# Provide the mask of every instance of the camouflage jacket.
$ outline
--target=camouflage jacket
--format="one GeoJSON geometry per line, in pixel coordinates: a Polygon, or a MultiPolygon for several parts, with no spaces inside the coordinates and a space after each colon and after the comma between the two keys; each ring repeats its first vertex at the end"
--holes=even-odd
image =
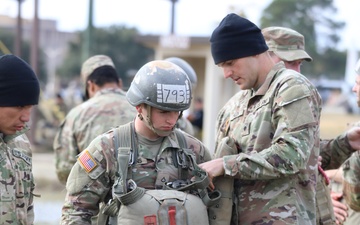
{"type": "Polygon", "coordinates": [[[339,168],[356,150],[351,147],[347,138],[346,133],[340,135],[333,139],[325,140],[321,140],[320,145],[320,155],[322,158],[322,162],[321,166],[324,170],[335,169],[339,168]]]}
{"type": "MultiPolygon", "coordinates": [[[[322,158],[321,166],[323,170],[336,169],[340,167],[352,154],[356,150],[351,147],[348,140],[346,133],[340,135],[333,139],[325,140],[320,140],[320,154],[322,158]]],[[[325,177],[319,174],[317,184],[316,200],[317,210],[317,224],[321,224],[328,225],[336,224],[335,214],[334,214],[332,202],[330,194],[330,189],[327,182],[325,177]]]]}
{"type": "MultiPolygon", "coordinates": [[[[74,224],[83,224],[81,225],[91,224],[91,217],[98,214],[99,210],[99,203],[104,201],[107,196],[112,193],[113,184],[116,177],[117,169],[119,165],[114,152],[113,130],[110,131],[97,137],[80,155],[70,174],[66,185],[67,193],[64,205],[62,211],[62,219],[61,224],[67,225],[74,224]],[[83,158],[90,160],[91,164],[85,165],[83,158]]],[[[174,168],[172,154],[168,154],[166,150],[168,147],[179,148],[179,144],[173,131],[169,136],[153,141],[148,140],[138,134],[136,140],[138,148],[137,158],[132,168],[132,179],[136,182],[138,186],[148,189],[154,189],[159,177],[161,177],[161,182],[173,181],[179,179],[178,169],[174,168]]],[[[186,147],[190,149],[195,153],[197,164],[210,160],[211,156],[206,147],[200,141],[184,132],[186,147]]]]}
{"type": "Polygon", "coordinates": [[[219,113],[217,127],[218,134],[216,144],[220,143],[222,138],[228,136],[236,141],[239,151],[238,155],[224,156],[224,167],[226,176],[231,176],[235,178],[235,191],[237,195],[237,202],[238,224],[244,225],[253,224],[255,220],[259,224],[269,224],[274,223],[303,225],[316,223],[316,215],[315,196],[317,169],[317,160],[319,153],[319,123],[321,111],[321,98],[314,86],[302,75],[294,71],[285,69],[283,63],[277,63],[267,77],[265,81],[258,91],[250,90],[241,91],[232,98],[219,113]]]}
{"type": "MultiPolygon", "coordinates": [[[[340,135],[334,139],[328,140],[320,140],[320,154],[322,157],[322,161],[321,166],[323,170],[334,169],[339,168],[344,161],[351,156],[351,154],[355,151],[350,145],[347,138],[346,133],[340,135]]],[[[317,225],[335,225],[336,221],[331,198],[330,193],[330,189],[328,186],[328,181],[325,173],[319,173],[317,183],[316,196],[317,218],[317,225]]]]}
{"type": "Polygon", "coordinates": [[[183,117],[182,117],[180,118],[179,118],[177,122],[176,127],[189,134],[193,136],[195,135],[195,134],[193,126],[189,120],[183,117]]]}
{"type": "MultiPolygon", "coordinates": [[[[322,162],[321,166],[324,170],[337,169],[357,150],[353,149],[350,144],[346,132],[342,134],[333,139],[324,139],[320,140],[320,155],[322,158],[322,162]]],[[[360,122],[355,122],[357,123],[350,124],[349,128],[353,127],[360,126],[360,122]]]]}
{"type": "Polygon", "coordinates": [[[28,225],[33,224],[34,220],[33,198],[34,184],[34,180],[32,172],[32,155],[30,143],[25,134],[22,134],[27,130],[24,130],[13,135],[2,137],[0,139],[0,172],[1,176],[0,189],[1,194],[0,205],[0,224],[28,225]]]}
{"type": "Polygon", "coordinates": [[[357,212],[360,212],[360,152],[358,151],[357,151],[344,163],[343,168],[343,190],[344,198],[350,207],[352,209],[357,212]]]}
{"type": "Polygon", "coordinates": [[[71,169],[76,161],[76,156],[89,145],[92,140],[97,136],[109,130],[114,127],[127,123],[133,120],[136,113],[135,108],[128,103],[125,96],[125,92],[119,89],[102,89],[91,98],[85,102],[77,106],[70,111],[61,125],[55,137],[53,147],[55,152],[56,170],[57,175],[60,181],[65,184],[71,169]]]}

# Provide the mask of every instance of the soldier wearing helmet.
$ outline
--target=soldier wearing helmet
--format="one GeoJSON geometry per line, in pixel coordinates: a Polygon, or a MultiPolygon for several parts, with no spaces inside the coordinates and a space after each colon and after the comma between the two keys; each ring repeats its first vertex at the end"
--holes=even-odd
{"type": "Polygon", "coordinates": [[[126,100],[126,94],[121,88],[121,81],[118,76],[113,62],[111,58],[105,55],[94,55],[84,62],[81,69],[81,79],[85,87],[85,91],[86,101],[70,110],[65,119],[61,124],[55,137],[53,146],[55,153],[55,163],[57,176],[61,183],[65,184],[71,169],[76,161],[76,156],[88,146],[95,137],[109,130],[114,127],[130,122],[133,118],[135,111],[126,100]]]}
{"type": "MultiPolygon", "coordinates": [[[[196,87],[197,83],[197,76],[195,71],[191,65],[189,63],[182,59],[177,57],[170,57],[165,59],[165,60],[173,63],[178,66],[182,69],[184,70],[190,80],[192,88],[193,89],[196,87]]],[[[195,131],[193,126],[189,120],[187,118],[189,114],[189,109],[188,109],[183,112],[183,113],[182,117],[178,119],[177,126],[178,128],[186,132],[191,135],[195,136],[195,131]]]]}
{"type": "Polygon", "coordinates": [[[182,59],[177,57],[168,57],[170,58],[166,58],[165,60],[173,63],[180,67],[180,68],[184,70],[184,71],[188,76],[189,78],[193,89],[196,87],[197,83],[197,75],[195,71],[191,65],[189,63],[182,59]]]}
{"type": "Polygon", "coordinates": [[[135,76],[126,95],[127,101],[137,110],[134,114],[134,121],[116,128],[96,137],[90,144],[79,156],[77,161],[72,169],[67,182],[67,193],[65,203],[62,210],[62,223],[91,224],[91,217],[99,213],[99,202],[106,201],[114,191],[114,184],[119,168],[126,168],[130,166],[131,176],[137,186],[147,189],[162,189],[165,183],[180,179],[180,175],[175,167],[174,154],[168,154],[169,149],[181,149],[178,134],[182,134],[184,142],[186,148],[191,149],[198,163],[209,161],[211,156],[207,148],[198,140],[176,128],[176,123],[183,111],[190,107],[191,99],[191,83],[188,77],[182,69],[173,63],[162,60],[157,60],[148,63],[141,67],[135,76]],[[117,138],[124,141],[131,140],[131,148],[130,157],[124,166],[118,158],[117,138]],[[126,138],[129,134],[132,139],[126,138]],[[125,133],[124,128],[128,128],[125,133]]]}

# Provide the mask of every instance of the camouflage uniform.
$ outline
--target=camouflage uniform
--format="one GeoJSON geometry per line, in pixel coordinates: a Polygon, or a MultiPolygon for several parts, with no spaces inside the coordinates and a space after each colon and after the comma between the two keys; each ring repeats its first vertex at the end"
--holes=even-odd
{"type": "MultiPolygon", "coordinates": [[[[349,225],[360,224],[360,213],[355,211],[349,207],[348,207],[346,220],[341,223],[341,225],[349,225]]],[[[330,185],[331,191],[335,193],[343,193],[343,179],[340,180],[342,181],[332,180],[331,179],[330,185]]],[[[341,198],[339,202],[348,206],[346,201],[345,198],[341,198]]],[[[343,169],[342,167],[338,169],[337,168],[337,173],[342,174],[343,169]]]]}
{"type": "MultiPolygon", "coordinates": [[[[318,174],[316,199],[317,207],[317,224],[335,224],[335,216],[333,211],[333,207],[330,195],[330,191],[328,186],[329,182],[323,170],[334,169],[339,168],[344,161],[355,151],[350,145],[345,134],[344,134],[330,140],[321,140],[320,145],[320,154],[322,157],[322,162],[319,175],[318,174]]],[[[263,29],[262,32],[270,51],[277,55],[281,60],[292,62],[290,61],[301,60],[312,61],[312,59],[305,50],[305,43],[304,36],[292,29],[281,27],[269,27],[263,29]]]]}
{"type": "Polygon", "coordinates": [[[184,117],[179,118],[179,120],[177,122],[176,127],[193,136],[195,133],[193,126],[190,121],[183,116],[184,117]]]}
{"type": "MultiPolygon", "coordinates": [[[[328,140],[321,140],[320,150],[320,154],[322,157],[322,165],[321,165],[324,170],[334,169],[338,169],[342,165],[347,168],[348,163],[344,163],[349,157],[354,158],[354,155],[359,154],[353,152],[357,151],[350,146],[346,133],[340,135],[334,139],[328,140]]],[[[355,212],[351,209],[347,210],[348,216],[343,224],[356,224],[360,217],[357,212],[355,212]]],[[[328,189],[332,189],[330,191],[339,193],[343,192],[343,185],[332,180],[331,185],[328,189]]],[[[340,203],[346,204],[346,202],[343,198],[340,203]]],[[[344,191],[344,197],[347,196],[348,191],[344,191]]],[[[352,126],[357,126],[360,124],[355,124],[352,126]]],[[[324,207],[320,208],[325,211],[324,207]]],[[[332,204],[330,200],[331,208],[332,204]]]]}
{"type": "Polygon", "coordinates": [[[34,182],[32,171],[32,155],[29,141],[24,133],[26,129],[13,135],[4,136],[1,133],[0,142],[0,171],[1,177],[0,188],[1,192],[0,205],[0,224],[17,224],[26,225],[33,224],[34,218],[33,200],[34,182]]]}
{"type": "Polygon", "coordinates": [[[74,108],[70,111],[61,125],[54,141],[54,147],[56,159],[56,171],[60,181],[65,184],[71,169],[76,161],[76,156],[89,145],[92,140],[97,136],[119,125],[127,123],[132,120],[133,120],[136,113],[135,109],[128,103],[125,97],[125,92],[120,89],[113,89],[107,88],[99,91],[90,99],[74,108]]]}
{"type": "Polygon", "coordinates": [[[343,168],[343,189],[344,197],[347,203],[350,207],[352,209],[357,212],[360,212],[360,158],[360,153],[357,151],[344,163],[343,168]]]}
{"type": "MultiPolygon", "coordinates": [[[[237,224],[245,225],[252,224],[315,224],[316,218],[315,194],[317,169],[317,158],[319,154],[319,122],[321,110],[321,98],[315,88],[305,77],[294,71],[285,69],[282,61],[274,66],[263,84],[258,91],[251,90],[241,91],[228,102],[220,112],[217,126],[218,130],[217,145],[221,142],[222,138],[227,136],[234,139],[240,151],[238,155],[224,156],[225,175],[235,177],[235,189],[238,217],[237,224]]],[[[227,214],[232,210],[226,209],[227,214]]]]}
{"type": "MultiPolygon", "coordinates": [[[[360,212],[360,177],[359,173],[360,169],[360,152],[357,151],[344,163],[343,168],[343,190],[344,198],[351,209],[357,212],[360,212]]],[[[356,93],[358,106],[360,106],[360,97],[359,85],[356,81],[354,88],[353,86],[353,91],[356,93]]],[[[357,79],[360,75],[360,59],[356,62],[355,71],[357,75],[357,79]]],[[[354,125],[355,126],[360,126],[360,121],[354,125]]]]}
{"type": "MultiPolygon", "coordinates": [[[[98,214],[99,210],[99,202],[103,201],[112,191],[112,187],[118,167],[114,151],[113,130],[99,136],[81,153],[80,157],[86,154],[94,160],[96,167],[89,172],[78,160],[72,170],[69,176],[66,188],[67,192],[65,203],[62,210],[62,220],[61,224],[90,224],[91,217],[98,214]]],[[[166,167],[166,171],[163,175],[167,176],[167,181],[171,181],[179,179],[178,169],[173,167],[172,159],[170,155],[164,154],[164,150],[168,147],[179,147],[175,134],[173,131],[170,135],[153,141],[148,140],[136,133],[138,144],[138,157],[135,164],[132,168],[132,179],[136,182],[139,187],[143,187],[147,189],[154,189],[158,174],[155,165],[158,169],[160,163],[155,164],[155,161],[159,162],[169,162],[170,166],[166,167]]],[[[193,150],[196,156],[197,163],[201,163],[211,159],[209,152],[201,142],[184,132],[187,147],[193,150]]]]}
{"type": "Polygon", "coordinates": [[[38,103],[40,92],[40,85],[36,75],[30,66],[23,60],[14,55],[8,54],[0,56],[0,156],[0,224],[23,225],[32,225],[34,222],[34,210],[33,201],[35,184],[32,169],[32,157],[31,146],[25,132],[29,130],[27,124],[30,120],[32,107],[38,103]]]}
{"type": "MultiPolygon", "coordinates": [[[[114,127],[124,124],[132,120],[135,112],[134,108],[126,101],[125,93],[119,88],[101,88],[89,100],[74,108],[70,111],[61,125],[55,137],[53,145],[56,159],[56,170],[59,181],[65,184],[72,167],[76,161],[76,157],[82,150],[86,148],[89,144],[96,136],[109,130],[114,127]]],[[[109,66],[115,69],[114,64],[110,57],[103,55],[95,55],[86,60],[83,64],[81,70],[81,80],[85,85],[88,81],[89,77],[99,68],[105,66],[109,66]]],[[[105,83],[115,83],[115,78],[111,81],[105,83]]],[[[88,98],[88,89],[85,88],[85,92],[88,98]]],[[[117,74],[111,74],[117,78],[117,74]]]]}
{"type": "Polygon", "coordinates": [[[334,210],[330,194],[330,181],[327,176],[323,171],[324,170],[335,169],[339,168],[344,161],[349,158],[354,151],[350,145],[347,138],[346,133],[340,135],[334,139],[328,140],[320,140],[320,156],[322,157],[320,172],[318,175],[317,186],[316,198],[317,212],[317,225],[336,225],[336,220],[334,210]]]}
{"type": "Polygon", "coordinates": [[[338,136],[334,139],[327,140],[323,139],[320,142],[320,156],[322,157],[322,161],[321,166],[324,170],[337,169],[357,150],[353,149],[349,143],[346,133],[345,133],[338,136]]]}

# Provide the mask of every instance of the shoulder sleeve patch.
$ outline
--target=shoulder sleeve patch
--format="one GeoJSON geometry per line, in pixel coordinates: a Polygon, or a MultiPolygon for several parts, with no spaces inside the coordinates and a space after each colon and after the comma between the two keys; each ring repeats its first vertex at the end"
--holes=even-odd
{"type": "Polygon", "coordinates": [[[281,92],[281,98],[279,104],[280,106],[284,106],[291,103],[307,97],[310,96],[310,91],[303,85],[297,85],[293,86],[287,87],[287,90],[281,92]]]}
{"type": "Polygon", "coordinates": [[[98,164],[97,163],[92,156],[88,151],[89,150],[85,150],[78,158],[78,160],[80,164],[85,170],[88,174],[90,172],[95,168],[96,168],[98,164]]]}

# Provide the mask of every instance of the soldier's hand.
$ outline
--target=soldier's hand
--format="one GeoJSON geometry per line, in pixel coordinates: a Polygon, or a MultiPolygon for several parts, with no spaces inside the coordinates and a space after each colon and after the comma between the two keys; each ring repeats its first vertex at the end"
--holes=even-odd
{"type": "Polygon", "coordinates": [[[332,203],[335,216],[336,220],[336,224],[341,224],[345,221],[348,216],[347,209],[348,211],[348,207],[344,204],[340,202],[340,201],[342,197],[342,193],[338,193],[332,192],[331,195],[332,203]]]}
{"type": "Polygon", "coordinates": [[[347,131],[347,134],[346,134],[350,145],[353,149],[360,150],[360,127],[353,127],[347,131]]]}
{"type": "Polygon", "coordinates": [[[321,168],[322,162],[322,157],[320,156],[318,156],[318,166],[320,166],[321,168]]]}
{"type": "Polygon", "coordinates": [[[213,191],[215,188],[213,182],[213,178],[224,174],[223,159],[224,158],[218,158],[201,164],[199,165],[200,167],[201,168],[208,173],[208,176],[210,181],[209,188],[213,191]]]}

